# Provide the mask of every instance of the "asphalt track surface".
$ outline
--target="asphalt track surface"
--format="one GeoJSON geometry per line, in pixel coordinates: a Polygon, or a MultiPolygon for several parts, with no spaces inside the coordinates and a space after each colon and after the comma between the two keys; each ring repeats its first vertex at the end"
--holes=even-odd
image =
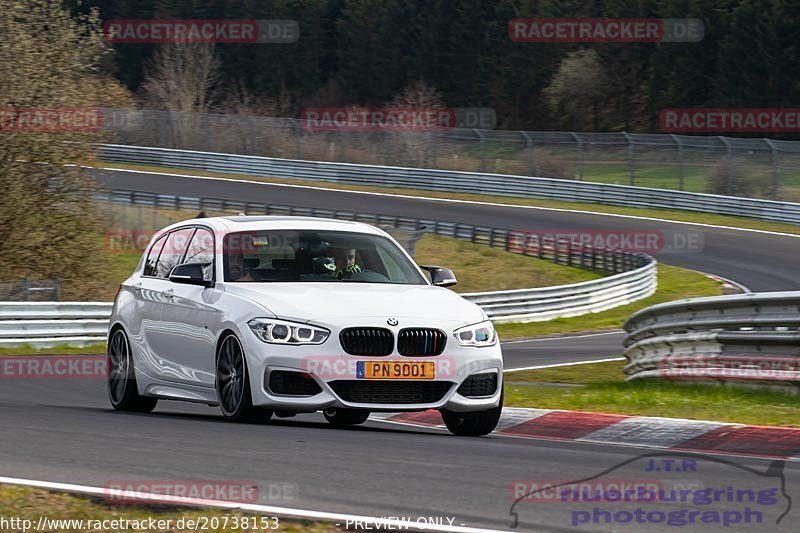
{"type": "MultiPolygon", "coordinates": [[[[268,425],[239,425],[224,422],[214,408],[164,401],[149,415],[115,413],[108,407],[103,380],[4,380],[0,381],[0,473],[4,476],[98,486],[121,480],[255,480],[266,493],[269,486],[292,486],[289,496],[259,502],[286,507],[377,516],[453,516],[456,524],[479,528],[510,529],[514,481],[581,480],[653,451],[643,448],[509,437],[457,438],[435,429],[415,429],[377,421],[353,429],[330,428],[318,414],[280,420],[268,425]]],[[[800,253],[800,240],[789,237],[597,215],[409,199],[212,180],[196,180],[139,173],[99,172],[96,178],[108,187],[166,193],[429,218],[514,229],[601,229],[702,231],[704,246],[700,252],[655,254],[662,262],[722,275],[757,291],[800,289],[796,266],[800,253]]],[[[621,353],[619,332],[606,335],[559,338],[504,345],[508,368],[608,357],[621,353]]],[[[767,471],[769,459],[728,457],[726,463],[707,460],[692,474],[642,472],[642,468],[606,474],[608,478],[644,479],[721,489],[764,486],[765,479],[754,472],[767,471]]],[[[561,531],[676,530],[675,526],[600,521],[574,526],[573,513],[593,506],[522,503],[518,507],[521,531],[561,531]]],[[[746,526],[791,531],[796,523],[796,509],[778,527],[774,520],[787,507],[782,503],[764,509],[764,523],[746,526]]],[[[787,493],[800,502],[800,463],[787,461],[783,470],[787,493]]],[[[743,503],[717,503],[705,509],[741,511],[743,503]]],[[[705,524],[678,528],[682,530],[731,530],[721,525],[705,524]]],[[[602,502],[593,507],[614,511],[620,506],[602,502]]]]}
{"type": "MultiPolygon", "coordinates": [[[[256,482],[265,497],[271,487],[289,487],[284,496],[258,502],[283,507],[379,516],[451,516],[460,524],[475,528],[510,529],[514,487],[517,482],[570,481],[588,478],[654,450],[637,448],[495,436],[480,438],[458,438],[437,430],[417,429],[377,422],[350,429],[330,428],[320,415],[306,415],[262,425],[231,424],[222,420],[215,408],[163,401],[151,415],[118,413],[109,410],[103,379],[93,380],[5,380],[0,389],[0,472],[5,476],[103,487],[132,480],[226,480],[256,482]]],[[[726,457],[732,464],[702,460],[697,472],[670,475],[646,472],[643,459],[599,479],[651,480],[720,489],[772,487],[776,486],[734,465],[744,465],[763,473],[771,463],[765,459],[726,457]]],[[[597,507],[608,511],[619,508],[611,502],[590,506],[583,504],[520,503],[520,531],[572,531],[572,512],[597,507]]],[[[786,487],[796,502],[800,491],[800,462],[785,463],[786,487]]],[[[610,532],[624,528],[618,524],[596,523],[576,529],[610,532]]],[[[775,531],[775,506],[763,508],[766,527],[775,531]]],[[[705,508],[735,510],[742,504],[719,503],[705,508]]],[[[676,527],[637,526],[631,530],[672,530],[676,527]]]]}

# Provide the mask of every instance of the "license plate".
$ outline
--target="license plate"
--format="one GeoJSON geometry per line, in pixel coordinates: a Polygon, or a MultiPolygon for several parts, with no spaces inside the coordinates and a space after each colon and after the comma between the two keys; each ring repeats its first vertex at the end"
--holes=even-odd
{"type": "Polygon", "coordinates": [[[357,361],[356,378],[362,379],[434,379],[435,375],[435,362],[408,362],[386,361],[357,361]]]}

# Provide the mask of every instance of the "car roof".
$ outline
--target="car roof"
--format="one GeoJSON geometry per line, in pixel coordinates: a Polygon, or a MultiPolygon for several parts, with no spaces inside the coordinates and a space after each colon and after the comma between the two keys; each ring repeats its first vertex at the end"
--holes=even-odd
{"type": "Polygon", "coordinates": [[[317,217],[295,216],[274,216],[258,215],[252,216],[240,215],[236,216],[213,217],[190,219],[175,223],[162,229],[159,233],[190,225],[202,225],[210,227],[218,232],[223,233],[246,231],[293,229],[309,230],[346,231],[382,235],[386,233],[374,226],[359,222],[317,217]]]}

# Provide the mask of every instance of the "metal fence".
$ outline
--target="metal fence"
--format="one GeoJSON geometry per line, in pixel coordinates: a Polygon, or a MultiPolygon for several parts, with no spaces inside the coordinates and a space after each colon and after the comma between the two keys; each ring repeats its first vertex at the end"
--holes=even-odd
{"type": "Polygon", "coordinates": [[[56,301],[60,300],[61,290],[60,279],[33,280],[26,277],[20,280],[0,282],[0,301],[56,301]]]}
{"type": "Polygon", "coordinates": [[[61,302],[57,303],[39,302],[0,302],[0,347],[27,345],[43,348],[66,344],[80,346],[102,343],[106,340],[109,318],[114,303],[98,302],[61,302]]]}
{"type": "Polygon", "coordinates": [[[183,168],[261,176],[267,176],[371,186],[397,187],[460,193],[485,194],[531,198],[549,198],[561,200],[605,203],[615,205],[686,210],[748,217],[800,224],[800,203],[783,202],[678,191],[502,174],[490,174],[411,168],[379,166],[272,158],[231,154],[121,145],[103,145],[100,150],[101,158],[108,161],[183,168]]]}
{"type": "Polygon", "coordinates": [[[663,380],[713,382],[733,382],[767,386],[787,386],[800,387],[800,292],[774,292],[689,299],[656,305],[637,312],[626,321],[625,355],[628,360],[625,370],[630,379],[658,378],[663,380]]]}
{"type": "Polygon", "coordinates": [[[534,176],[787,201],[800,201],[800,142],[768,139],[693,135],[614,133],[551,132],[464,129],[457,128],[433,131],[358,131],[342,128],[335,131],[315,131],[300,119],[156,111],[105,109],[104,121],[110,143],[285,158],[363,164],[534,176]]]}

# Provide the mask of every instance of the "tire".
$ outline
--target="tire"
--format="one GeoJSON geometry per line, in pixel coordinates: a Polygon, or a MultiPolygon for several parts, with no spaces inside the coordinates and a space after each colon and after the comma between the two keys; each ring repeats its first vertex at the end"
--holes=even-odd
{"type": "Polygon", "coordinates": [[[346,426],[362,424],[367,420],[370,414],[370,411],[361,409],[341,408],[330,408],[323,411],[324,416],[329,423],[340,426],[346,426]]]}
{"type": "Polygon", "coordinates": [[[133,361],[127,336],[122,328],[117,328],[111,334],[108,345],[108,366],[107,389],[110,402],[114,410],[145,413],[152,411],[159,401],[155,398],[141,396],[138,392],[133,361]]]}
{"type": "Polygon", "coordinates": [[[216,374],[215,385],[220,409],[224,418],[229,421],[251,423],[266,422],[272,417],[272,411],[262,409],[253,406],[246,359],[241,344],[235,335],[229,334],[220,341],[216,359],[216,374]]]}
{"type": "Polygon", "coordinates": [[[483,436],[491,433],[496,427],[501,417],[503,402],[503,393],[501,393],[500,400],[498,407],[492,408],[484,411],[468,413],[459,413],[442,409],[441,414],[444,422],[449,431],[454,435],[459,436],[483,436]]]}

